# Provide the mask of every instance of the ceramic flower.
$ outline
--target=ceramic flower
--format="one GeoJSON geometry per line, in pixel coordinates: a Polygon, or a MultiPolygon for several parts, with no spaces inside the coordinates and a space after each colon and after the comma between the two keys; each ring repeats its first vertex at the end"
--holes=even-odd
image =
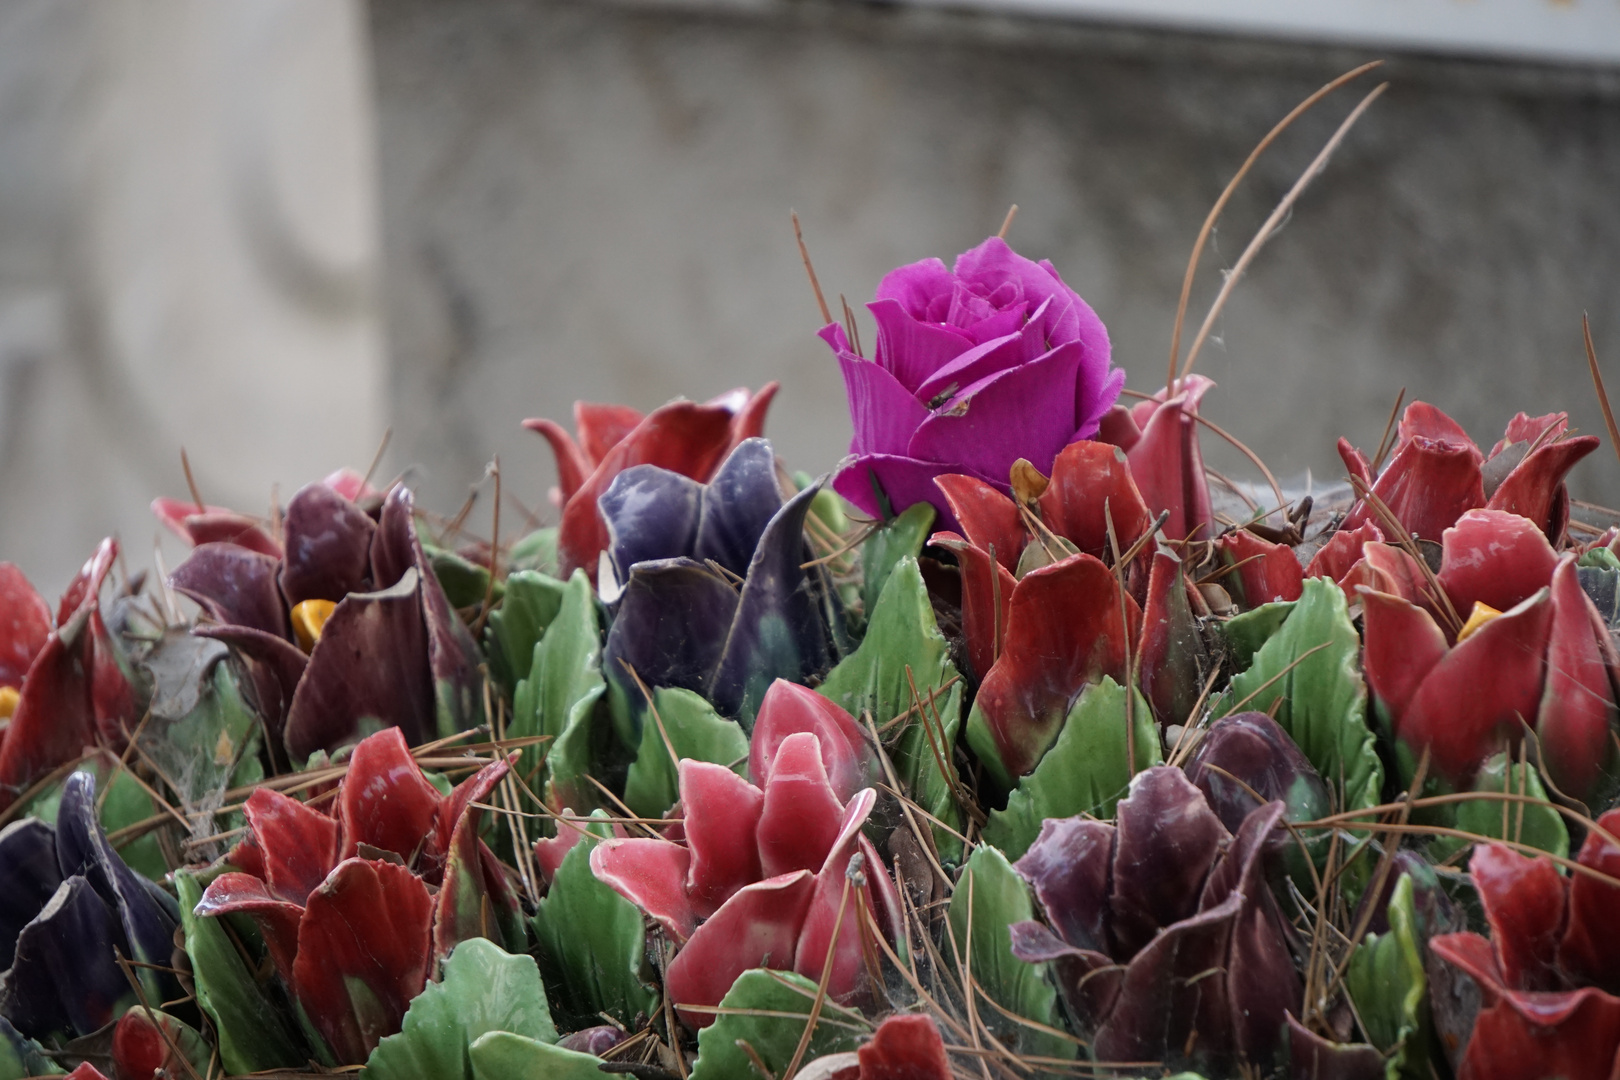
{"type": "MultiPolygon", "coordinates": [[[[1498,843],[1476,847],[1469,868],[1491,931],[1489,939],[1474,933],[1445,934],[1430,940],[1434,954],[1474,980],[1482,999],[1456,1073],[1460,1080],[1505,1080],[1510,1077],[1556,1076],[1574,1080],[1606,1080],[1620,1074],[1620,944],[1612,923],[1620,904],[1620,888],[1580,872],[1563,876],[1548,857],[1527,858],[1498,843]]],[[[1604,832],[1590,831],[1577,859],[1581,865],[1611,877],[1620,876],[1620,848],[1610,838],[1620,831],[1620,811],[1611,810],[1597,821],[1604,832]]]]}
{"type": "Polygon", "coordinates": [[[380,1039],[398,1031],[408,1003],[423,989],[436,956],[445,957],[459,941],[508,931],[518,918],[518,906],[498,861],[479,837],[480,803],[509,770],[505,760],[488,765],[443,797],[411,758],[399,728],[387,728],[358,743],[338,793],[336,818],[273,790],[259,787],[245,803],[250,836],[227,854],[226,863],[238,869],[222,873],[209,884],[196,909],[198,916],[244,913],[256,922],[277,973],[341,1063],[362,1064],[380,1039]]]}
{"type": "Polygon", "coordinates": [[[841,325],[831,323],[820,332],[837,357],[845,382],[854,429],[849,460],[834,477],[834,489],[875,518],[922,501],[934,504],[944,525],[954,526],[949,507],[932,481],[945,473],[966,473],[1006,491],[1009,468],[1021,457],[1048,473],[1058,452],[1073,440],[1094,438],[1100,420],[1124,386],[1124,371],[1111,367],[1108,334],[1099,318],[1047,261],[1031,262],[994,237],[958,257],[952,270],[935,258],[897,268],[884,277],[869,308],[878,327],[871,359],[857,353],[841,325]]]}
{"type": "MultiPolygon", "coordinates": [[[[1484,455],[1457,423],[1440,410],[1424,402],[1413,402],[1404,412],[1389,461],[1375,480],[1367,457],[1340,438],[1339,453],[1350,473],[1368,486],[1406,530],[1423,539],[1435,541],[1466,512],[1480,507],[1514,513],[1532,520],[1555,545],[1561,543],[1568,520],[1569,497],[1563,480],[1571,468],[1600,444],[1596,436],[1568,436],[1567,414],[1558,413],[1532,418],[1519,412],[1488,456],[1484,455]]],[[[1350,530],[1372,520],[1384,528],[1389,525],[1370,503],[1363,500],[1353,507],[1342,527],[1350,530]]]]}
{"type": "Polygon", "coordinates": [[[1184,1062],[1214,1075],[1235,1075],[1237,1062],[1267,1066],[1278,1052],[1288,1010],[1298,1011],[1302,988],[1288,945],[1284,920],[1266,884],[1261,856],[1285,809],[1279,800],[1253,808],[1233,836],[1178,768],[1156,766],[1135,776],[1128,796],[1118,804],[1117,825],[1080,817],[1047,820],[1037,841],[1015,867],[1033,887],[1048,922],[1022,921],[1011,926],[1013,954],[1029,962],[1050,961],[1071,1014],[1098,1061],[1184,1062]]]}
{"type": "MultiPolygon", "coordinates": [[[[899,928],[898,897],[878,852],[860,832],[876,801],[868,782],[877,770],[876,757],[847,713],[830,702],[810,703],[813,692],[778,681],[766,699],[756,724],[750,758],[751,783],[722,766],[691,760],[680,761],[678,838],[621,838],[602,841],[590,853],[594,873],[653,917],[679,949],[665,973],[665,990],[677,1005],[717,1005],[740,973],[758,966],[792,970],[818,980],[830,949],[834,956],[829,994],[845,1004],[869,996],[864,923],[850,900],[834,941],[838,908],[848,874],[854,893],[892,943],[899,928]]],[[[683,1020],[695,1028],[712,1023],[714,1014],[682,1011],[683,1020]]]]}
{"type": "Polygon", "coordinates": [[[1364,545],[1369,574],[1377,576],[1376,586],[1356,585],[1364,620],[1364,664],[1369,685],[1388,718],[1395,736],[1415,755],[1429,748],[1434,772],[1461,786],[1486,757],[1518,739],[1525,724],[1536,732],[1546,769],[1562,792],[1585,799],[1609,768],[1617,712],[1614,673],[1619,667],[1609,633],[1580,585],[1573,555],[1556,556],[1541,529],[1528,518],[1495,510],[1472,510],[1441,534],[1442,558],[1437,580],[1442,597],[1405,561],[1411,557],[1373,541],[1364,545]],[[1462,627],[1448,621],[1453,610],[1462,627]]]}
{"type": "Polygon", "coordinates": [[[1203,396],[1216,384],[1202,375],[1190,375],[1176,385],[1176,394],[1169,396],[1169,387],[1127,409],[1116,404],[1104,418],[1099,438],[1125,450],[1138,486],[1152,512],[1170,511],[1163,531],[1170,540],[1210,540],[1214,529],[1213,510],[1198,437],[1198,414],[1203,396]]]}
{"type": "Polygon", "coordinates": [[[838,622],[835,598],[821,566],[810,567],[802,527],[819,486],[813,485],[785,500],[778,486],[775,457],[766,439],[748,439],[737,445],[706,485],[660,466],[640,465],[620,473],[599,500],[610,541],[600,560],[599,584],[604,600],[618,607],[604,649],[604,671],[639,714],[642,699],[630,669],[650,687],[674,686],[692,690],[708,698],[723,715],[750,717],[774,678],[802,681],[827,669],[834,654],[833,628],[838,622]]]}
{"type": "Polygon", "coordinates": [[[524,421],[524,426],[547,439],[556,459],[559,486],[553,498],[563,509],[557,539],[562,578],[576,569],[583,569],[594,579],[600,553],[610,545],[607,527],[596,504],[622,470],[639,465],[654,465],[701,482],[707,481],[727,454],[745,439],[761,436],[767,411],[778,387],[773,381],[754,394],[740,388],[702,404],[678,400],[644,415],[626,406],[575,403],[576,439],[553,420],[538,418],[524,421]]]}
{"type": "MultiPolygon", "coordinates": [[[[331,752],[355,741],[368,726],[398,726],[412,745],[471,726],[483,714],[478,679],[479,650],[445,595],[417,536],[411,491],[397,485],[372,513],[323,481],[302,487],[288,503],[284,523],[284,552],[277,557],[231,541],[201,543],[171,575],[171,586],[199,602],[211,620],[194,631],[227,642],[246,660],[275,754],[300,762],[319,749],[331,752]]],[[[344,488],[365,495],[351,483],[344,488]]]]}

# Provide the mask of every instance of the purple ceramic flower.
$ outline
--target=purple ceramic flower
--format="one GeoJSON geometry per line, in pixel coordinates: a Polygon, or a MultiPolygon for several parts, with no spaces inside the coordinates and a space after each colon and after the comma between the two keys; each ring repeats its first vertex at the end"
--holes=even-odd
{"type": "Polygon", "coordinates": [[[1022,457],[1049,474],[1056,454],[1068,443],[1096,436],[1101,416],[1115,401],[1124,383],[1124,371],[1110,367],[1110,345],[1105,327],[1086,302],[1063,282],[1049,262],[1033,262],[1013,252],[1001,239],[994,237],[958,257],[953,271],[934,258],[898,268],[884,277],[869,308],[878,326],[875,353],[870,361],[855,352],[842,326],[830,323],[820,334],[836,351],[846,384],[854,431],[851,455],[833,483],[836,490],[867,513],[880,515],[879,488],[895,513],[918,501],[934,504],[945,527],[955,528],[953,514],[932,480],[943,473],[969,473],[1008,492],[1009,468],[1022,457]]]}

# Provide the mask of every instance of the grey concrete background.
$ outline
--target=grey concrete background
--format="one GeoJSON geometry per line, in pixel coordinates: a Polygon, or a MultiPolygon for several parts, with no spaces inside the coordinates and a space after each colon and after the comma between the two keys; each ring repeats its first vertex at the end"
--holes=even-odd
{"type": "MultiPolygon", "coordinates": [[[[414,462],[426,503],[452,510],[498,451],[509,490],[533,507],[552,479],[545,445],[517,427],[525,415],[565,417],[576,397],[652,407],[677,394],[704,398],[738,384],[784,383],[768,432],[795,467],[824,471],[842,455],[849,434],[838,371],[814,333],[819,320],[787,224],[796,207],[829,300],[865,301],[888,267],[934,254],[948,259],[996,230],[1010,202],[1022,207],[1008,239],[1026,255],[1049,258],[1104,318],[1133,389],[1162,386],[1175,303],[1188,253],[1205,213],[1255,142],[1293,105],[1331,77],[1375,54],[806,0],[714,7],[518,0],[387,0],[370,6],[392,379],[393,469],[414,462]]],[[[1513,411],[1567,409],[1581,430],[1602,431],[1579,336],[1585,310],[1620,391],[1620,79],[1615,73],[1390,56],[1391,83],[1239,288],[1198,368],[1221,383],[1205,412],[1249,442],[1279,474],[1338,479],[1337,435],[1373,447],[1398,389],[1442,405],[1488,447],[1513,411]]],[[[1258,166],[1219,227],[1194,294],[1193,327],[1253,231],[1374,77],[1306,116],[1258,166]]],[[[1620,470],[1608,446],[1576,474],[1576,495],[1620,502],[1620,470]]],[[[1246,466],[1205,438],[1213,464],[1242,473],[1246,466]]]]}

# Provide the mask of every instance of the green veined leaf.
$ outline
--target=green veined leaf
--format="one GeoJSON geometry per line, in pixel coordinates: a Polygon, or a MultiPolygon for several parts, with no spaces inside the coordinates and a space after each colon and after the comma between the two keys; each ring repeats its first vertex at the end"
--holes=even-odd
{"type": "MultiPolygon", "coordinates": [[[[1446,821],[1450,807],[1438,808],[1441,813],[1428,815],[1468,833],[1520,842],[1561,857],[1569,857],[1568,830],[1562,815],[1550,806],[1524,804],[1495,799],[1462,802],[1454,805],[1455,819],[1446,821]]],[[[1501,752],[1488,759],[1478,772],[1472,791],[1521,795],[1546,801],[1547,793],[1534,766],[1513,764],[1510,772],[1507,753],[1501,752]]],[[[1443,836],[1431,843],[1430,854],[1435,861],[1442,861],[1470,842],[1460,838],[1443,836]]]]}
{"type": "Polygon", "coordinates": [[[678,800],[678,776],[670,754],[671,747],[680,759],[693,759],[734,768],[741,775],[746,775],[746,761],[749,750],[748,737],[737,722],[721,717],[706,700],[694,692],[679,688],[660,688],[654,691],[653,704],[668,740],[668,744],[650,712],[643,722],[640,751],[629,769],[624,795],[625,802],[638,816],[660,817],[678,800]]]}
{"type": "Polygon", "coordinates": [[[1430,1029],[1421,937],[1414,911],[1413,879],[1404,873],[1395,885],[1388,907],[1389,931],[1382,935],[1370,934],[1353,952],[1346,973],[1346,987],[1370,1042],[1382,1052],[1393,1053],[1386,1064],[1386,1080],[1428,1080],[1430,1029]]]}
{"type": "Polygon", "coordinates": [[[518,683],[509,737],[551,736],[551,744],[525,748],[519,763],[521,775],[531,776],[542,757],[547,761],[548,788],[561,790],[559,804],[584,809],[575,792],[578,779],[590,772],[593,758],[592,731],[595,708],[606,687],[600,668],[601,639],[594,591],[584,573],[577,570],[564,589],[558,611],[534,647],[527,677],[518,683]]]}
{"type": "MultiPolygon", "coordinates": [[[[746,1042],[771,1074],[779,1077],[792,1061],[817,993],[817,983],[795,973],[752,968],[739,976],[720,1003],[721,1015],[699,1033],[699,1052],[690,1080],[741,1080],[760,1076],[751,1058],[739,1043],[746,1042]]],[[[854,1050],[870,1027],[856,1012],[825,1002],[803,1060],[854,1050]]]]}
{"type": "Polygon", "coordinates": [[[602,1080],[605,1075],[598,1067],[603,1063],[600,1058],[509,1032],[493,1031],[478,1038],[468,1050],[473,1080],[602,1080]]]}
{"type": "Polygon", "coordinates": [[[908,557],[914,560],[919,556],[936,518],[935,509],[929,503],[916,503],[886,525],[874,530],[862,545],[861,558],[863,576],[862,593],[863,607],[869,617],[874,613],[888,579],[901,560],[908,557]]]}
{"type": "Polygon", "coordinates": [[[485,640],[491,645],[486,651],[498,680],[511,690],[527,676],[533,663],[534,650],[561,609],[567,586],[564,582],[534,571],[513,571],[506,580],[504,596],[500,605],[490,613],[485,640]]]}

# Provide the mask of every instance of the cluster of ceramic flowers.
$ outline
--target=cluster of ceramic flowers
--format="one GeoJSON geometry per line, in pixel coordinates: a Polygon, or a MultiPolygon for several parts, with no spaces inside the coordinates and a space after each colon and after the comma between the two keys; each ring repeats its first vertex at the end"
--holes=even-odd
{"type": "Polygon", "coordinates": [[[117,546],[104,543],[53,611],[12,567],[0,567],[0,715],[0,1080],[77,1070],[119,1080],[344,1066],[389,1077],[600,1076],[601,1068],[711,1080],[797,1074],[871,1080],[1103,1066],[1224,1076],[1614,1076],[1620,993],[1601,927],[1620,910],[1615,619],[1620,602],[1620,535],[1574,524],[1564,477],[1598,440],[1569,434],[1565,416],[1515,417],[1488,454],[1432,405],[1410,406],[1381,469],[1341,440],[1351,493],[1337,505],[1263,514],[1211,489],[1198,441],[1209,380],[1193,374],[1125,408],[1102,321],[1052,268],[991,239],[956,260],[902,266],[878,286],[870,358],[853,321],[822,330],[847,384],[855,439],[828,481],[791,476],[762,434],[775,385],[652,410],[579,404],[572,435],[550,419],[527,421],[556,454],[560,524],[509,547],[432,534],[401,484],[380,491],[347,469],[303,488],[267,521],[196,501],[158,500],[154,511],[194,547],[164,583],[200,612],[180,626],[133,581],[111,583],[117,546]]]}

